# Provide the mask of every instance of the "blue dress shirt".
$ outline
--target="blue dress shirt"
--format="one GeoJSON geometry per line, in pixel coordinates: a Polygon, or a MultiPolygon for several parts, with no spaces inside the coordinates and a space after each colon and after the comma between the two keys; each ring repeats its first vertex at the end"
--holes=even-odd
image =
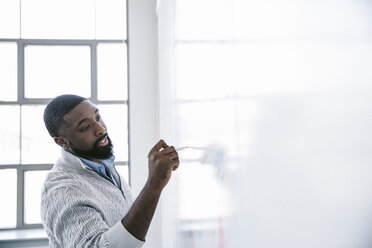
{"type": "Polygon", "coordinates": [[[115,158],[113,154],[109,159],[102,160],[102,163],[100,163],[88,160],[81,157],[78,158],[89,167],[105,178],[111,181],[115,186],[119,188],[118,182],[115,179],[112,174],[112,170],[114,170],[114,162],[115,158]]]}

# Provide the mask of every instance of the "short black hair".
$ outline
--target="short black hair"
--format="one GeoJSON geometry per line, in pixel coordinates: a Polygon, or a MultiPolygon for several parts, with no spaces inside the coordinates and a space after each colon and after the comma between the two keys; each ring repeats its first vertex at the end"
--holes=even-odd
{"type": "Polygon", "coordinates": [[[60,127],[63,122],[63,117],[67,114],[79,104],[83,101],[88,99],[77,95],[69,94],[63,94],[65,95],[60,95],[52,99],[47,105],[44,111],[43,120],[44,118],[44,123],[51,137],[58,137],[58,131],[60,127]]]}

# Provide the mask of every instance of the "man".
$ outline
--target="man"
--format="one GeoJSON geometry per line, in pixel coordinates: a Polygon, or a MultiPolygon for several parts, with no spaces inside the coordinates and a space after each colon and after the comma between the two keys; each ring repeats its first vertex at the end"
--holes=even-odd
{"type": "Polygon", "coordinates": [[[113,248],[120,247],[129,248],[142,246],[161,193],[171,176],[172,171],[176,170],[179,164],[179,159],[176,150],[161,140],[152,148],[148,155],[148,162],[149,172],[146,184],[135,201],[127,184],[120,176],[113,166],[114,160],[111,141],[108,135],[106,127],[96,106],[86,99],[76,95],[61,95],[51,100],[46,107],[44,113],[44,121],[47,129],[57,145],[62,146],[61,155],[46,178],[42,191],[41,208],[42,221],[50,242],[50,247],[108,247],[113,248]]]}

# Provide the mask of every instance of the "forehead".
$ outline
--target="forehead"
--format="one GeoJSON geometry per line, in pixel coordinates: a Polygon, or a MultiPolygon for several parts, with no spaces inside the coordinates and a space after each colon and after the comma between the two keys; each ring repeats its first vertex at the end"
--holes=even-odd
{"type": "Polygon", "coordinates": [[[81,120],[87,118],[91,118],[92,114],[93,116],[97,109],[97,108],[94,104],[87,100],[84,100],[74,108],[67,114],[62,118],[69,124],[69,125],[77,123],[81,120]]]}

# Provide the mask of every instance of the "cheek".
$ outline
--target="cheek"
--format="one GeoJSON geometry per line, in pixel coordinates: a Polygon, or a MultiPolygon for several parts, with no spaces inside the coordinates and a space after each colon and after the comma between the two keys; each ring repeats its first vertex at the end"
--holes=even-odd
{"type": "Polygon", "coordinates": [[[104,128],[107,133],[107,128],[104,122],[102,120],[100,123],[104,128]]]}
{"type": "Polygon", "coordinates": [[[87,138],[89,137],[83,136],[75,136],[74,138],[70,139],[70,146],[74,147],[72,148],[77,148],[83,150],[88,150],[92,149],[96,140],[92,139],[87,138]]]}

